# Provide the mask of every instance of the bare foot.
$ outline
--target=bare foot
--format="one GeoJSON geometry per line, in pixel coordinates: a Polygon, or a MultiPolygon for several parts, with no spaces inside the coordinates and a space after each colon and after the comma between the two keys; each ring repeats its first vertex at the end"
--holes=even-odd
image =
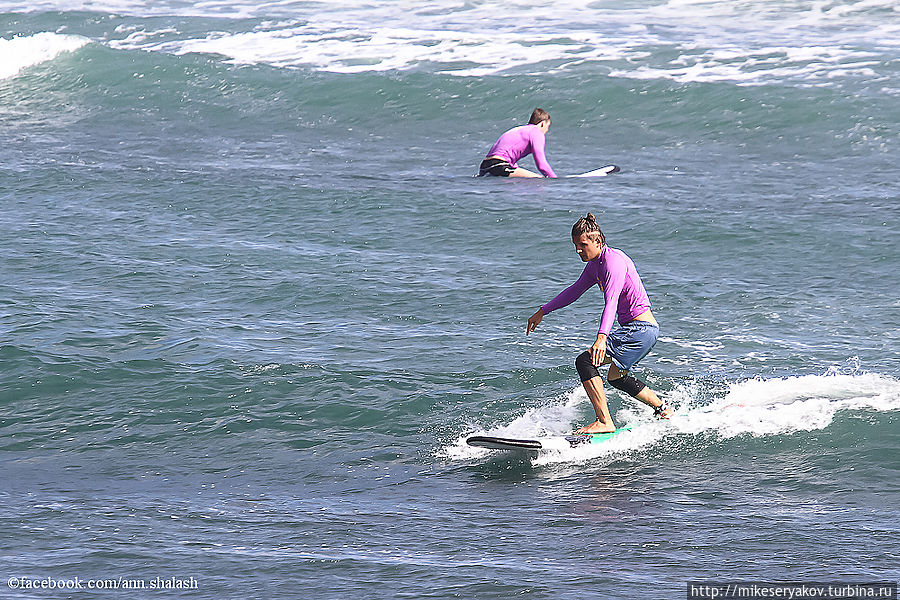
{"type": "Polygon", "coordinates": [[[606,423],[602,422],[598,419],[592,423],[575,431],[576,434],[609,433],[615,431],[615,426],[611,423],[606,423]]]}

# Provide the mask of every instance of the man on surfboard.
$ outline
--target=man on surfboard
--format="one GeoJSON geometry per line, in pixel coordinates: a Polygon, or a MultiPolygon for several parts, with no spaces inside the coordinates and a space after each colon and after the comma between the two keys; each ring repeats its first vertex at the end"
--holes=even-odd
{"type": "Polygon", "coordinates": [[[553,178],[557,177],[547,161],[544,151],[545,145],[545,136],[550,126],[550,116],[544,109],[535,108],[527,125],[515,127],[503,133],[491,148],[486,157],[482,162],[479,169],[479,177],[489,175],[493,176],[538,178],[543,176],[518,166],[517,161],[529,154],[533,154],[534,162],[538,169],[544,176],[553,178]]]}
{"type": "Polygon", "coordinates": [[[526,335],[535,330],[545,315],[572,303],[596,283],[603,291],[605,303],[596,340],[591,348],[576,357],[575,365],[597,417],[596,421],[577,430],[576,433],[602,433],[616,431],[609,412],[602,379],[597,366],[610,365],[607,378],[612,386],[651,406],[658,417],[667,419],[673,411],[646,384],[630,375],[629,370],[648,353],[656,342],[659,332],[659,326],[651,311],[649,298],[632,260],[622,251],[607,246],[605,238],[592,213],[580,218],[572,228],[572,240],[582,261],[587,264],[578,280],[536,311],[527,321],[526,335]],[[611,333],[615,319],[621,327],[611,333]]]}

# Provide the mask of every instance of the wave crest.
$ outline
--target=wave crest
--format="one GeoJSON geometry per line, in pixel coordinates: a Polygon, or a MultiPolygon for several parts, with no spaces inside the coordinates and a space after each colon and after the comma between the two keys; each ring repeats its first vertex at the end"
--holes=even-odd
{"type": "Polygon", "coordinates": [[[77,50],[90,42],[88,38],[76,35],[59,34],[50,32],[42,32],[27,36],[18,36],[11,39],[0,39],[0,79],[6,79],[17,76],[24,69],[54,59],[63,53],[77,50]]]}

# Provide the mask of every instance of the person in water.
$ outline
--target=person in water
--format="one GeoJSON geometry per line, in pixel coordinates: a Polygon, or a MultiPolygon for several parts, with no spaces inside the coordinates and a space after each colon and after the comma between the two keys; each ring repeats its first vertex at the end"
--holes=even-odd
{"type": "Polygon", "coordinates": [[[547,160],[545,156],[545,136],[550,126],[550,116],[544,109],[535,108],[527,125],[515,127],[503,133],[491,148],[486,157],[481,163],[478,176],[524,177],[535,178],[543,176],[518,166],[516,161],[532,153],[534,161],[538,169],[544,176],[553,178],[557,177],[547,160]]]}
{"type": "Polygon", "coordinates": [[[632,260],[623,251],[607,246],[605,237],[593,214],[589,213],[577,221],[572,229],[572,241],[581,260],[587,264],[578,280],[536,311],[527,321],[526,335],[534,331],[545,315],[572,303],[595,284],[602,289],[605,303],[596,340],[591,348],[576,357],[575,365],[597,417],[596,421],[577,430],[576,433],[600,433],[615,431],[615,426],[609,412],[602,379],[597,366],[610,364],[607,377],[610,385],[651,406],[658,418],[668,418],[673,412],[645,383],[631,376],[629,372],[635,364],[648,354],[658,339],[659,327],[652,313],[649,298],[632,260]],[[621,326],[611,333],[616,318],[621,326]]]}

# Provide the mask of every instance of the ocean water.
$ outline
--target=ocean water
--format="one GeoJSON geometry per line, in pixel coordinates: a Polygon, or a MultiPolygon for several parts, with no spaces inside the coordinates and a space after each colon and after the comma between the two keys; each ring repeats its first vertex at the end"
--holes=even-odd
{"type": "Polygon", "coordinates": [[[0,5],[0,597],[83,597],[76,584],[99,583],[108,596],[220,598],[684,598],[688,580],[898,582],[900,521],[900,10],[890,0],[631,0],[623,2],[319,2],[41,0],[0,5]],[[661,325],[661,339],[636,372],[679,410],[667,424],[613,389],[608,392],[615,420],[635,429],[602,446],[515,458],[466,446],[464,438],[475,433],[530,437],[564,434],[594,418],[572,362],[592,342],[603,303],[597,290],[547,318],[526,338],[525,319],[582,271],[567,234],[587,210],[596,214],[610,243],[635,259],[661,325]],[[606,178],[519,181],[472,178],[489,145],[507,128],[523,123],[536,105],[552,113],[547,158],[561,176],[618,163],[623,172],[606,178]]]}

